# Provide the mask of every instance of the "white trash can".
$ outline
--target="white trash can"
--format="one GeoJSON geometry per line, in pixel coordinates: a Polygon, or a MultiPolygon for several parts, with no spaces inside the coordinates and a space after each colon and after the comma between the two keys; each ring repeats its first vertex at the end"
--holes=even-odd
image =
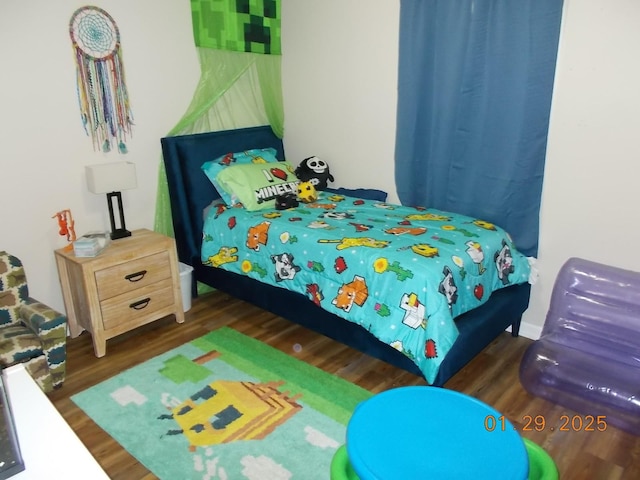
{"type": "Polygon", "coordinates": [[[183,308],[183,311],[186,312],[191,309],[192,297],[191,289],[192,287],[192,277],[193,267],[189,265],[179,262],[179,271],[181,288],[183,308]]]}

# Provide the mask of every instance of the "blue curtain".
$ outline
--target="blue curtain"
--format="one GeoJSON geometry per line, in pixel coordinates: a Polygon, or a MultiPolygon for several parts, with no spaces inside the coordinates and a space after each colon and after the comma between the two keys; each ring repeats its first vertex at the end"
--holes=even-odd
{"type": "Polygon", "coordinates": [[[551,101],[563,0],[401,0],[400,15],[398,98],[395,177],[399,198],[404,205],[420,205],[461,213],[500,225],[511,234],[517,247],[527,255],[537,255],[540,203],[551,101]]]}

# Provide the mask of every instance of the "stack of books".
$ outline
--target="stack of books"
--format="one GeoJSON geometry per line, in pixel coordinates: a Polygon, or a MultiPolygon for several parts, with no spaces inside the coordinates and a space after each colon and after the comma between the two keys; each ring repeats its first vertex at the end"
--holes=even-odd
{"type": "Polygon", "coordinates": [[[91,232],[93,233],[88,233],[78,238],[77,240],[73,242],[73,249],[76,257],[95,257],[105,249],[110,242],[110,234],[103,232],[91,232]]]}

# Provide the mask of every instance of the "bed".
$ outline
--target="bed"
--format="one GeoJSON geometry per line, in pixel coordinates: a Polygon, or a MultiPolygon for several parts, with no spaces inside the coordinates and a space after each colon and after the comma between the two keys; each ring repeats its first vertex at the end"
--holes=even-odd
{"type": "MultiPolygon", "coordinates": [[[[168,184],[174,230],[179,260],[193,267],[195,280],[251,303],[374,357],[423,377],[432,385],[441,386],[509,326],[514,337],[518,334],[521,317],[529,302],[530,285],[523,279],[526,275],[523,266],[517,273],[518,283],[503,282],[496,291],[488,292],[477,307],[460,307],[465,313],[455,314],[457,293],[462,294],[462,284],[454,296],[443,280],[447,276],[438,263],[440,295],[431,295],[451,311],[456,334],[450,345],[435,351],[425,347],[420,355],[437,359],[437,369],[427,370],[416,358],[413,351],[400,348],[387,339],[382,342],[373,332],[373,328],[361,318],[356,322],[344,318],[353,311],[362,313],[362,300],[345,306],[336,301],[339,295],[325,291],[325,301],[320,303],[317,291],[294,291],[288,278],[248,268],[242,258],[236,262],[236,270],[214,255],[221,252],[216,245],[205,254],[203,248],[218,234],[204,232],[205,217],[218,217],[227,226],[235,225],[244,214],[241,207],[225,208],[217,190],[202,169],[203,164],[232,152],[241,152],[258,148],[271,149],[280,160],[285,159],[282,141],[267,126],[162,138],[161,142],[168,184]],[[263,281],[267,276],[271,283],[263,281]]],[[[321,193],[317,204],[325,205],[333,200],[348,202],[350,213],[367,206],[369,213],[375,208],[393,208],[380,199],[379,191],[364,189],[353,191],[341,189],[321,193]]],[[[248,213],[257,228],[266,222],[272,231],[273,243],[282,243],[283,234],[276,228],[278,217],[283,216],[290,225],[292,212],[261,208],[248,213]]],[[[332,256],[333,274],[348,273],[341,287],[354,281],[359,277],[357,269],[338,269],[334,259],[351,250],[327,234],[332,229],[319,229],[327,248],[345,248],[332,256]]],[[[411,289],[396,294],[405,298],[394,307],[409,311],[408,305],[426,304],[426,299],[417,300],[411,289]]],[[[359,222],[347,216],[347,224],[355,232],[360,228],[376,226],[376,219],[370,217],[368,222],[359,222]]],[[[295,267],[302,278],[305,271],[322,268],[317,262],[309,261],[295,267]]],[[[427,322],[417,323],[411,329],[419,331],[437,323],[435,317],[427,322]]],[[[250,247],[258,253],[260,247],[237,239],[234,248],[250,247]]],[[[367,265],[381,256],[372,248],[367,248],[367,265]]],[[[483,266],[458,266],[471,272],[472,268],[490,269],[491,258],[486,258],[483,266]]],[[[475,230],[465,227],[457,230],[466,232],[471,236],[466,240],[473,244],[475,230]]],[[[441,241],[437,246],[443,249],[447,246],[443,238],[431,236],[430,245],[437,239],[441,241]]],[[[524,257],[511,245],[515,259],[522,263],[524,257]]],[[[325,224],[346,219],[320,218],[320,223],[325,224]]],[[[393,235],[393,241],[406,240],[413,232],[408,235],[393,235]]],[[[368,237],[370,232],[354,233],[351,237],[368,237]]],[[[376,307],[383,303],[372,298],[369,304],[376,307]]],[[[412,222],[408,229],[420,228],[420,222],[412,222]]],[[[309,218],[314,214],[301,213],[295,217],[309,218]]],[[[431,250],[425,259],[436,258],[431,250]]],[[[395,269],[397,279],[404,269],[395,269]]],[[[382,290],[373,285],[369,292],[382,290]]],[[[300,284],[309,286],[308,278],[300,284]]],[[[386,248],[384,257],[393,250],[386,248]]],[[[416,209],[415,215],[423,213],[421,209],[416,209]]],[[[279,266],[273,258],[274,269],[279,266]]],[[[406,246],[394,250],[408,250],[406,246]]],[[[460,284],[460,270],[456,274],[460,284]]],[[[195,281],[193,295],[197,295],[195,281]]]]}

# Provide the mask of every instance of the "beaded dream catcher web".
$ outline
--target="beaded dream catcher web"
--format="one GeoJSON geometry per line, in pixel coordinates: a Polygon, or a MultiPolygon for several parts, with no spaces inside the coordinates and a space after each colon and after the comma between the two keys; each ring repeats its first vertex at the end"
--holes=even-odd
{"type": "Polygon", "coordinates": [[[127,153],[126,140],[130,137],[133,120],[124,75],[119,30],[113,18],[104,10],[94,6],[84,6],[75,11],[70,20],[69,29],[77,67],[77,90],[82,122],[86,133],[91,136],[94,148],[108,153],[115,142],[120,153],[127,153]]]}

